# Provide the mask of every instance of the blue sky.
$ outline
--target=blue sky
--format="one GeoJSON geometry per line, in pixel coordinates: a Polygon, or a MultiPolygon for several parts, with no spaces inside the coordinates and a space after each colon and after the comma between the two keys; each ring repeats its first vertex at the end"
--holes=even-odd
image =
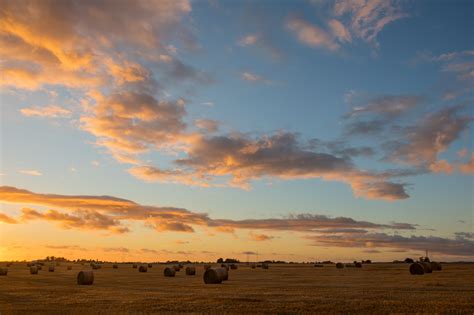
{"type": "MultiPolygon", "coordinates": [[[[194,213],[207,213],[210,218],[236,220],[291,219],[291,215],[308,214],[330,218],[344,217],[381,224],[404,221],[414,228],[366,231],[366,244],[381,241],[373,258],[390,259],[395,255],[379,234],[404,236],[408,240],[402,245],[393,240],[393,248],[410,251],[431,248],[445,259],[473,258],[465,253],[472,249],[473,185],[473,89],[474,83],[473,3],[468,1],[391,1],[387,0],[347,1],[182,1],[154,1],[126,12],[110,1],[100,1],[90,7],[67,1],[63,5],[28,2],[24,5],[37,9],[40,16],[24,18],[15,4],[7,7],[10,19],[0,27],[2,44],[13,48],[1,50],[3,77],[1,81],[1,184],[40,194],[110,196],[132,200],[141,205],[178,207],[194,213]],[[359,123],[372,123],[375,128],[358,134],[349,130],[359,123]],[[445,240],[463,248],[458,252],[438,249],[445,240]],[[104,13],[107,18],[100,22],[85,9],[104,13]],[[56,22],[38,20],[49,9],[56,22]],[[414,237],[426,237],[421,245],[414,237]],[[79,16],[72,22],[68,16],[79,16]]],[[[100,251],[111,238],[132,248],[138,236],[150,230],[172,240],[190,237],[209,240],[214,232],[198,231],[202,223],[188,223],[197,230],[189,235],[180,221],[146,223],[144,219],[119,219],[102,208],[90,209],[48,201],[8,199],[9,190],[5,190],[1,210],[5,217],[0,245],[7,251],[15,246],[8,238],[32,224],[56,234],[77,230],[78,235],[65,237],[63,246],[72,246],[82,232],[93,231],[89,237],[97,244],[97,255],[110,255],[110,251],[100,251]],[[117,236],[113,225],[88,227],[89,219],[101,214],[118,226],[135,227],[117,236]],[[50,209],[75,217],[74,224],[47,216],[50,209]],[[28,215],[23,208],[36,205],[40,215],[28,215]],[[104,229],[115,235],[103,237],[104,229]]],[[[349,244],[333,241],[338,237],[355,238],[357,232],[301,231],[217,223],[211,220],[204,225],[241,243],[236,248],[250,243],[252,248],[279,247],[295,244],[294,254],[303,255],[307,251],[329,246],[334,252],[320,252],[328,258],[347,249],[349,244]],[[316,232],[316,247],[306,241],[314,237],[316,232]]],[[[199,241],[187,240],[188,251],[200,251],[199,241]]],[[[366,250],[365,245],[342,257],[355,258],[366,250]]],[[[163,258],[173,254],[167,248],[155,248],[163,258]]],[[[57,241],[46,238],[38,245],[46,247],[57,241]]],[[[25,258],[25,249],[11,255],[25,258]]],[[[239,254],[238,248],[228,254],[239,254]]]]}

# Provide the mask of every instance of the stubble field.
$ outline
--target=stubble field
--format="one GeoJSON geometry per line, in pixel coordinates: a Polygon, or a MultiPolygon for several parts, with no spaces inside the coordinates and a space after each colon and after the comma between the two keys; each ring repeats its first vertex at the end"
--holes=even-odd
{"type": "Polygon", "coordinates": [[[0,315],[13,313],[82,314],[107,313],[174,313],[178,312],[233,313],[336,313],[441,313],[474,314],[474,264],[443,264],[443,271],[417,276],[409,275],[408,264],[371,264],[358,268],[336,269],[335,265],[326,265],[322,268],[300,264],[270,265],[269,269],[252,269],[244,264],[239,265],[238,270],[229,270],[229,280],[221,284],[207,285],[203,282],[203,265],[196,265],[196,276],[187,276],[182,269],[173,279],[162,276],[165,265],[155,264],[145,273],[140,273],[129,264],[119,264],[119,269],[113,269],[111,264],[103,264],[102,269],[94,270],[94,284],[90,286],[80,286],[76,284],[77,273],[81,270],[91,270],[90,265],[70,264],[64,263],[56,267],[55,272],[48,272],[46,264],[38,275],[31,275],[25,263],[14,263],[9,269],[7,276],[0,276],[0,315]],[[72,270],[67,270],[67,266],[72,266],[72,270]]]}

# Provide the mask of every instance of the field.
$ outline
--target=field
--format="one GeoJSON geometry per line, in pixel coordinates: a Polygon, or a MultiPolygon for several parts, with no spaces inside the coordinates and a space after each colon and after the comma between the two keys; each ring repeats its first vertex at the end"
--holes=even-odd
{"type": "Polygon", "coordinates": [[[14,263],[9,269],[8,276],[0,276],[0,315],[15,313],[82,314],[101,313],[165,313],[188,312],[237,313],[293,313],[297,312],[320,313],[348,312],[353,313],[447,313],[474,314],[474,264],[443,264],[443,271],[417,276],[409,275],[408,264],[371,264],[358,268],[336,269],[334,265],[326,265],[322,268],[301,264],[271,265],[268,270],[252,269],[244,264],[239,265],[238,270],[229,270],[229,281],[214,285],[203,284],[203,266],[197,265],[197,276],[186,276],[183,269],[173,278],[165,278],[162,273],[166,265],[156,264],[145,273],[140,273],[129,264],[120,264],[118,269],[112,269],[112,265],[106,264],[99,270],[94,270],[94,284],[90,286],[80,286],[75,283],[78,271],[92,269],[87,265],[61,263],[53,273],[47,272],[47,266],[37,275],[30,275],[25,263],[14,263]],[[72,270],[67,270],[66,265],[72,266],[72,270]]]}

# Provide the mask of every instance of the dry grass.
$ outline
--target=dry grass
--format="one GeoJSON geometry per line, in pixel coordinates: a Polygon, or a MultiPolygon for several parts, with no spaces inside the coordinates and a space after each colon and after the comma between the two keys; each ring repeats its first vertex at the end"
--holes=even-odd
{"type": "Polygon", "coordinates": [[[13,313],[31,313],[64,314],[118,313],[191,312],[235,313],[289,312],[330,313],[338,312],[351,313],[443,313],[472,314],[474,310],[474,264],[443,264],[443,271],[421,276],[410,275],[407,264],[377,264],[365,265],[361,268],[338,269],[333,265],[315,269],[312,265],[271,265],[269,270],[254,269],[240,264],[238,269],[229,271],[229,280],[217,285],[204,285],[202,277],[204,271],[202,265],[196,268],[197,277],[190,277],[181,272],[170,278],[163,275],[164,265],[156,265],[146,273],[139,273],[128,264],[117,269],[106,263],[101,270],[94,270],[94,284],[90,286],[80,286],[76,284],[77,270],[91,270],[90,266],[74,265],[72,274],[66,267],[57,267],[54,273],[43,271],[31,276],[25,264],[13,264],[9,269],[8,276],[0,277],[0,311],[2,315],[13,313]]]}

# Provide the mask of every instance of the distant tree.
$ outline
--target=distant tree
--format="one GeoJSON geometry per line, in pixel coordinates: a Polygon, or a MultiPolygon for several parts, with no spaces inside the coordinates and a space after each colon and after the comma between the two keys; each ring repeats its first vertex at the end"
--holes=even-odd
{"type": "Polygon", "coordinates": [[[219,258],[217,261],[217,263],[223,263],[224,261],[224,259],[223,258],[219,258]]]}
{"type": "Polygon", "coordinates": [[[407,258],[403,261],[406,263],[412,263],[415,261],[411,258],[407,258]]]}
{"type": "Polygon", "coordinates": [[[230,258],[226,258],[224,262],[227,263],[239,263],[240,261],[238,259],[230,258]]]}

